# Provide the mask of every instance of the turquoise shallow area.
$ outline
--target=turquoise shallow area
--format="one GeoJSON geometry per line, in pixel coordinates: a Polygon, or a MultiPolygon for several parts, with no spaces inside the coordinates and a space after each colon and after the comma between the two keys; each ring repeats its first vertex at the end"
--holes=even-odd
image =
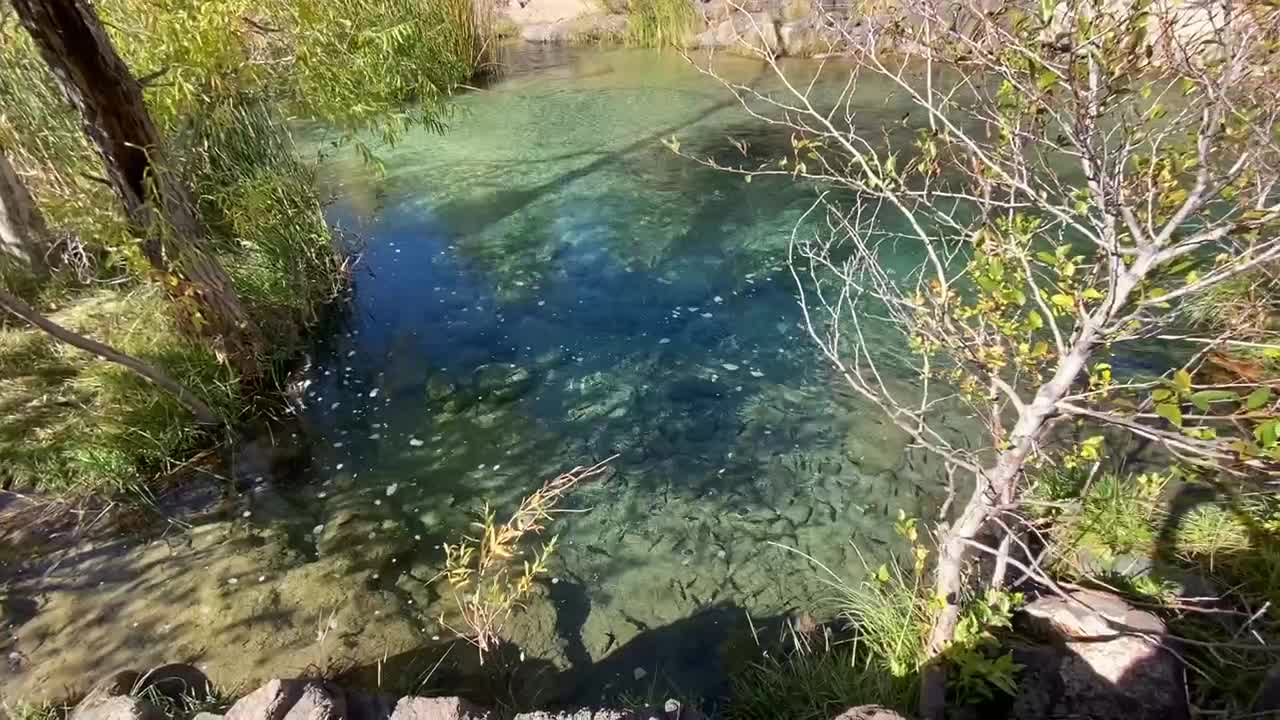
{"type": "MultiPolygon", "coordinates": [[[[546,591],[554,620],[513,622],[513,639],[559,666],[589,667],[645,631],[673,625],[714,607],[713,621],[749,612],[760,617],[823,606],[831,592],[815,568],[782,546],[798,549],[853,582],[897,543],[891,524],[899,509],[916,516],[937,507],[938,468],[872,408],[845,395],[799,324],[796,286],[784,263],[790,231],[814,198],[812,190],[780,178],[745,181],[674,156],[659,140],[676,134],[684,148],[728,159],[735,151],[728,138],[747,141],[753,157],[786,154],[791,137],[751,119],[728,92],[680,58],[648,52],[525,48],[510,57],[505,77],[462,98],[448,134],[412,133],[396,146],[380,150],[385,176],[340,156],[327,163],[326,180],[336,197],[330,218],[365,241],[350,306],[333,336],[314,350],[305,417],[318,440],[319,482],[303,491],[319,508],[354,508],[414,537],[411,548],[375,580],[415,598],[426,633],[444,632],[432,619],[442,597],[429,581],[441,563],[440,543],[459,534],[486,500],[505,510],[558,471],[615,455],[616,474],[578,490],[556,528],[562,541],[546,591]]],[[[697,687],[700,659],[654,655],[638,663],[697,687]]],[[[752,62],[720,61],[727,76],[766,89],[777,83],[752,62]]],[[[863,116],[867,123],[900,118],[891,97],[876,95],[863,116]]],[[[887,337],[879,348],[891,358],[896,342],[887,337]]],[[[815,65],[797,64],[793,73],[812,73],[815,65]]]]}

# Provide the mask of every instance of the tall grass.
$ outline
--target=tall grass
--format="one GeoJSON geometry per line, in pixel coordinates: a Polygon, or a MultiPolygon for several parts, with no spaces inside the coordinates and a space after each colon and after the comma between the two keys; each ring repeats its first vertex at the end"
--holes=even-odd
{"type": "Polygon", "coordinates": [[[177,135],[179,148],[195,185],[200,188],[201,213],[212,231],[239,294],[280,353],[288,357],[297,346],[299,331],[315,323],[323,306],[334,298],[344,285],[345,267],[315,190],[315,166],[300,160],[282,119],[262,100],[241,94],[212,103],[177,135]]]}
{"type": "Polygon", "coordinates": [[[637,47],[682,47],[687,44],[694,28],[697,15],[693,5],[687,0],[632,0],[628,9],[627,44],[637,47]]]}
{"type": "Polygon", "coordinates": [[[915,676],[899,677],[886,672],[876,657],[866,651],[866,646],[856,641],[833,646],[813,646],[797,640],[795,649],[783,657],[767,657],[736,674],[731,681],[731,692],[723,713],[726,720],[826,720],[854,705],[875,704],[904,709],[913,706],[917,689],[915,676]]]}

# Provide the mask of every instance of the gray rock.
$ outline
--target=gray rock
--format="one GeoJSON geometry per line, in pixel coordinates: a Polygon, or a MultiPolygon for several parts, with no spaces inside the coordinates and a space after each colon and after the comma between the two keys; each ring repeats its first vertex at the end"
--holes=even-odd
{"type": "Polygon", "coordinates": [[[562,712],[539,711],[517,714],[513,720],[706,720],[702,712],[689,708],[685,708],[677,701],[668,699],[663,708],[652,708],[639,710],[590,709],[562,712]]]}
{"type": "Polygon", "coordinates": [[[261,687],[238,700],[225,714],[224,720],[283,720],[303,694],[308,684],[306,681],[295,679],[273,679],[261,687]]]}
{"type": "Polygon", "coordinates": [[[833,720],[906,720],[904,716],[893,710],[879,705],[862,705],[849,708],[837,716],[833,720]]]}
{"type": "Polygon", "coordinates": [[[806,18],[801,20],[780,24],[777,29],[782,53],[793,57],[810,57],[838,51],[841,39],[834,29],[826,28],[818,18],[806,18]]]}
{"type": "Polygon", "coordinates": [[[478,398],[501,402],[514,400],[528,391],[532,384],[532,375],[528,370],[512,364],[502,363],[490,363],[479,366],[474,372],[474,387],[478,398]]]}
{"type": "Polygon", "coordinates": [[[98,683],[82,701],[70,712],[69,720],[157,720],[163,716],[150,702],[129,695],[140,687],[141,674],[133,670],[125,670],[114,673],[98,683]]]}
{"type": "Polygon", "coordinates": [[[202,712],[195,713],[191,720],[224,720],[224,715],[208,712],[202,712]]]}
{"type": "Polygon", "coordinates": [[[568,40],[570,33],[570,25],[566,22],[556,22],[554,23],[536,23],[523,26],[520,30],[520,36],[525,42],[542,44],[555,43],[562,43],[568,40]]]}
{"type": "Polygon", "coordinates": [[[302,694],[284,716],[284,720],[343,720],[346,716],[346,706],[344,694],[341,689],[326,683],[310,682],[303,688],[302,694]]]}
{"type": "Polygon", "coordinates": [[[770,13],[762,12],[748,14],[736,13],[730,18],[720,23],[715,30],[715,45],[731,51],[751,56],[764,51],[777,56],[781,50],[776,21],[770,13]]]}
{"type": "Polygon", "coordinates": [[[457,392],[457,388],[456,384],[449,380],[447,376],[437,373],[429,377],[427,382],[426,389],[427,398],[429,402],[441,402],[448,399],[457,392]]]}
{"type": "Polygon", "coordinates": [[[398,701],[391,716],[391,720],[488,720],[492,717],[489,711],[464,699],[456,697],[439,697],[435,698],[413,697],[404,697],[398,701]]]}
{"type": "Polygon", "coordinates": [[[1040,597],[1019,613],[1018,624],[1025,632],[1044,638],[1050,645],[1014,649],[1014,659],[1025,667],[1019,681],[1019,692],[1009,717],[1015,720],[1037,720],[1048,717],[1087,717],[1097,720],[1183,720],[1189,717],[1182,670],[1177,658],[1143,636],[1148,635],[1158,640],[1166,636],[1165,624],[1155,615],[1129,607],[1122,599],[1107,593],[1083,590],[1072,593],[1075,603],[1056,596],[1040,597]]]}
{"type": "Polygon", "coordinates": [[[69,720],[165,720],[165,716],[150,701],[125,695],[107,696],[90,697],[78,704],[69,716],[69,720]]]}

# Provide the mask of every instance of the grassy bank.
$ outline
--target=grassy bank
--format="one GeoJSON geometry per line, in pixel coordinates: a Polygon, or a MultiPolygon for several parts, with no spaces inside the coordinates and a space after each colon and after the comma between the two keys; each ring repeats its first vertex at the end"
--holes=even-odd
{"type": "MultiPolygon", "coordinates": [[[[23,29],[7,15],[0,24],[0,94],[6,101],[0,120],[0,141],[54,233],[58,273],[41,286],[11,266],[0,267],[5,286],[63,325],[147,361],[199,395],[233,425],[274,396],[326,304],[339,295],[347,280],[349,259],[325,219],[315,185],[316,159],[299,156],[285,118],[306,117],[334,129],[338,143],[355,143],[373,164],[378,143],[393,142],[410,126],[444,130],[450,94],[485,67],[492,49],[492,12],[478,11],[469,0],[373,0],[342,4],[290,0],[207,4],[186,0],[141,5],[137,0],[108,0],[94,5],[123,59],[144,83],[147,108],[165,137],[169,155],[197,198],[207,250],[222,263],[247,313],[270,341],[261,362],[268,380],[242,388],[239,377],[175,318],[175,298],[162,290],[102,173],[101,161],[23,29]]],[[[6,487],[60,497],[144,495],[145,481],[212,441],[166,396],[120,369],[57,345],[24,327],[6,324],[0,342],[0,395],[8,412],[0,421],[0,478],[6,487]]]]}
{"type": "MultiPolygon", "coordinates": [[[[191,423],[184,408],[130,371],[60,343],[42,332],[26,327],[0,327],[0,476],[7,487],[61,496],[82,495],[145,497],[145,480],[186,459],[193,451],[214,440],[191,423]]],[[[203,401],[227,417],[238,417],[243,405],[234,374],[205,348],[177,333],[166,300],[155,287],[137,286],[127,290],[109,289],[80,293],[49,316],[59,324],[109,344],[180,377],[203,401]]]]}

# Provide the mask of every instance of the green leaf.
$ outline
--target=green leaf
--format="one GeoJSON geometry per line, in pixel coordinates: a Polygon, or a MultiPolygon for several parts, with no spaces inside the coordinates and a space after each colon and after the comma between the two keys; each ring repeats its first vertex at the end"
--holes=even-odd
{"type": "Polygon", "coordinates": [[[1166,388],[1160,388],[1152,391],[1152,399],[1157,402],[1166,402],[1174,398],[1175,396],[1174,392],[1166,388]]]}
{"type": "Polygon", "coordinates": [[[1035,254],[1036,258],[1047,264],[1053,265],[1056,264],[1057,260],[1056,256],[1050,253],[1041,251],[1035,254]]]}
{"type": "Polygon", "coordinates": [[[1058,293],[1051,296],[1050,300],[1055,305],[1068,310],[1072,309],[1074,305],[1074,298],[1070,295],[1062,293],[1058,293]]]}
{"type": "Polygon", "coordinates": [[[1280,419],[1273,419],[1257,426],[1254,430],[1254,435],[1259,445],[1265,448],[1270,447],[1275,445],[1277,441],[1277,435],[1280,430],[1280,419]]]}
{"type": "Polygon", "coordinates": [[[1226,390],[1203,390],[1193,393],[1190,397],[1192,404],[1203,412],[1207,412],[1211,403],[1216,402],[1229,400],[1234,401],[1239,399],[1238,395],[1234,392],[1226,390]]]}
{"type": "Polygon", "coordinates": [[[876,571],[876,579],[882,583],[887,583],[890,579],[890,574],[886,564],[881,564],[876,571]]]}
{"type": "Polygon", "coordinates": [[[1156,406],[1156,412],[1160,417],[1164,418],[1176,426],[1181,427],[1183,422],[1182,413],[1178,404],[1174,403],[1161,403],[1156,406]]]}
{"type": "Polygon", "coordinates": [[[1184,369],[1180,369],[1175,372],[1173,380],[1174,386],[1180,394],[1185,394],[1189,392],[1191,388],[1191,375],[1184,369]]]}
{"type": "Polygon", "coordinates": [[[1085,289],[1082,294],[1085,299],[1094,300],[1101,300],[1104,296],[1101,292],[1094,288],[1090,287],[1085,289]]]}
{"type": "Polygon", "coordinates": [[[1039,313],[1033,310],[1028,313],[1027,320],[1027,326],[1033,332],[1042,328],[1044,323],[1039,313]]]}
{"type": "Polygon", "coordinates": [[[1272,399],[1272,392],[1270,388],[1264,386],[1256,389],[1248,395],[1245,401],[1245,409],[1249,411],[1254,411],[1266,405],[1272,399]]]}

